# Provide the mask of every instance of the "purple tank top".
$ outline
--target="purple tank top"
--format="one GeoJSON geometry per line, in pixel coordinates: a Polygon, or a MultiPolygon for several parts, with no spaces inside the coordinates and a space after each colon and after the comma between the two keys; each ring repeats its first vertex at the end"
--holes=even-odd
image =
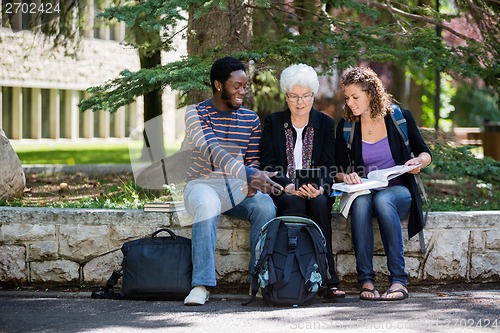
{"type": "MultiPolygon", "coordinates": [[[[393,159],[388,140],[388,137],[386,137],[374,143],[370,143],[363,140],[362,143],[362,154],[364,163],[367,169],[366,175],[371,171],[375,170],[388,168],[392,167],[396,165],[396,163],[393,159]]],[[[402,183],[400,178],[397,177],[389,181],[389,186],[398,185],[402,183]]]]}

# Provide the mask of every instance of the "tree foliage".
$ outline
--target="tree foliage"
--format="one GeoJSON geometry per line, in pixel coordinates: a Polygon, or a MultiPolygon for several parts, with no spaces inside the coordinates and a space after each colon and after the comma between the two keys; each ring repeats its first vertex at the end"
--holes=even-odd
{"type": "MultiPolygon", "coordinates": [[[[269,69],[277,71],[292,63],[302,62],[322,69],[328,73],[357,64],[361,61],[389,62],[417,69],[438,68],[454,77],[474,81],[480,79],[491,91],[500,92],[498,58],[499,60],[498,28],[495,18],[499,13],[498,1],[481,1],[456,0],[456,10],[451,14],[441,14],[429,6],[419,6],[415,2],[403,0],[394,1],[362,0],[294,1],[286,4],[282,1],[254,0],[242,2],[242,7],[251,7],[253,17],[243,22],[231,22],[231,29],[238,30],[239,25],[251,23],[253,18],[261,17],[256,22],[265,22],[265,30],[256,26],[246,49],[229,52],[234,56],[252,64],[256,71],[269,69]],[[458,18],[466,18],[474,33],[460,31],[451,24],[458,18]],[[444,42],[434,31],[437,25],[453,38],[453,43],[444,42]]],[[[207,69],[215,58],[228,55],[225,40],[220,40],[219,44],[196,55],[192,54],[178,61],[135,72],[125,70],[116,78],[100,86],[88,89],[94,95],[81,103],[80,109],[116,111],[119,107],[130,103],[138,96],[159,88],[169,86],[184,95],[191,90],[209,90],[207,69]]],[[[147,31],[160,31],[161,42],[153,43],[136,39],[134,46],[141,50],[163,49],[169,51],[173,49],[172,38],[178,34],[188,35],[197,31],[188,31],[182,21],[187,20],[187,13],[200,18],[212,10],[227,11],[231,0],[173,0],[169,1],[153,0],[135,1],[133,5],[110,8],[104,12],[103,17],[121,20],[133,27],[141,16],[141,27],[147,31]]]]}

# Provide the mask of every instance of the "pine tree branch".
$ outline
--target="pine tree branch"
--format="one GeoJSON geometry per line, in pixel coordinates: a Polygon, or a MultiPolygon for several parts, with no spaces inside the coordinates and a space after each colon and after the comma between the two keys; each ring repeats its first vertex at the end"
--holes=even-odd
{"type": "Polygon", "coordinates": [[[432,18],[420,15],[409,13],[384,3],[380,3],[368,0],[355,0],[356,2],[381,9],[385,10],[392,15],[392,13],[396,13],[401,16],[409,18],[413,20],[428,23],[440,27],[443,29],[448,31],[458,37],[465,40],[470,42],[474,42],[474,39],[462,34],[448,26],[439,21],[432,18]]]}

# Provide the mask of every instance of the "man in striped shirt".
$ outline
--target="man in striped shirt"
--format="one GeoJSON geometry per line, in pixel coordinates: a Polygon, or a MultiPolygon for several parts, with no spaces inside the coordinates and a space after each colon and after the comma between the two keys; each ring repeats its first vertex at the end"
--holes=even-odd
{"type": "Polygon", "coordinates": [[[192,149],[191,166],[188,171],[188,182],[184,191],[185,208],[194,218],[192,229],[192,253],[193,265],[192,284],[193,288],[183,303],[187,305],[202,305],[209,299],[209,292],[206,287],[216,286],[215,251],[218,219],[221,213],[250,220],[250,244],[251,248],[250,271],[252,271],[255,258],[254,250],[262,226],[275,217],[276,209],[272,200],[266,193],[279,193],[283,188],[269,178],[276,174],[259,170],[259,143],[261,135],[261,125],[258,115],[242,106],[247,81],[244,64],[235,58],[227,57],[216,60],[212,66],[210,76],[213,94],[212,98],[195,105],[188,107],[185,117],[186,134],[192,149]]]}

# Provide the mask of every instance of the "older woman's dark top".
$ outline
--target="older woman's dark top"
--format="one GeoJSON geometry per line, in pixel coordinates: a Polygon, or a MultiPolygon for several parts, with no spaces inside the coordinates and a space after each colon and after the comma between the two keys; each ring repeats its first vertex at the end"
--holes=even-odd
{"type": "MultiPolygon", "coordinates": [[[[277,171],[280,173],[273,179],[285,188],[292,181],[286,176],[287,168],[286,146],[285,129],[292,127],[291,116],[291,111],[287,110],[270,114],[265,118],[260,145],[260,166],[262,170],[271,171],[277,171]]],[[[310,113],[309,123],[305,126],[312,126],[314,129],[313,147],[311,161],[311,168],[322,168],[322,183],[325,190],[325,195],[329,195],[331,190],[330,186],[335,175],[334,132],[334,120],[325,114],[312,109],[310,113]]],[[[297,133],[293,129],[294,141],[295,143],[297,133]]]]}

